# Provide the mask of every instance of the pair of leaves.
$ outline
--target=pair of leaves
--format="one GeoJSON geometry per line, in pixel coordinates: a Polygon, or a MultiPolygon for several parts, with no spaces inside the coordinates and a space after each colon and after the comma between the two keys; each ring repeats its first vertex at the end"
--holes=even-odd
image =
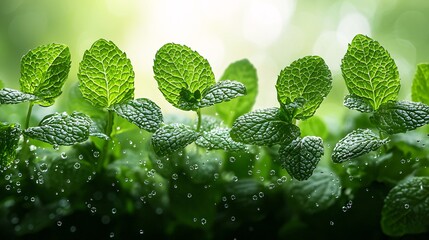
{"type": "Polygon", "coordinates": [[[216,83],[211,67],[207,60],[187,46],[172,43],[168,43],[161,47],[156,54],[153,68],[156,80],[159,88],[166,100],[176,107],[183,110],[195,110],[214,105],[221,102],[228,101],[232,99],[246,94],[246,87],[240,82],[226,80],[216,83]]]}
{"type": "Polygon", "coordinates": [[[0,167],[1,169],[7,166],[14,160],[16,156],[16,152],[21,134],[21,130],[19,125],[15,124],[11,124],[1,123],[0,121],[0,167]]]}

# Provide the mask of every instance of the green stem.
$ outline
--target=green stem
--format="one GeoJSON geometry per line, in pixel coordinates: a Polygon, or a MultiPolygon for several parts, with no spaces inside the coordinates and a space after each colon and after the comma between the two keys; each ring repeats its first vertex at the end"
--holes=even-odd
{"type": "MultiPolygon", "coordinates": [[[[23,143],[22,148],[20,153],[20,157],[26,159],[28,158],[30,154],[30,150],[28,144],[28,138],[24,133],[23,138],[23,143]]],[[[28,109],[26,118],[24,126],[24,130],[28,129],[31,117],[32,111],[34,104],[33,102],[30,102],[28,109]]]]}
{"type": "Polygon", "coordinates": [[[197,109],[196,112],[197,112],[198,120],[197,127],[196,131],[199,132],[201,127],[202,118],[201,114],[201,110],[199,109],[197,109]]]}
{"type": "MultiPolygon", "coordinates": [[[[109,157],[108,153],[109,149],[109,140],[106,140],[103,146],[103,149],[100,157],[98,163],[98,169],[99,171],[103,169],[103,167],[109,163],[109,157]]],[[[113,111],[109,110],[108,111],[107,122],[105,130],[105,133],[110,139],[113,127],[114,119],[114,115],[113,111]]]]}
{"type": "MultiPolygon", "coordinates": [[[[387,144],[383,144],[383,150],[385,154],[388,150],[388,149],[386,145],[387,144]]],[[[384,137],[382,131],[379,131],[379,135],[380,139],[384,139],[384,137]]]]}

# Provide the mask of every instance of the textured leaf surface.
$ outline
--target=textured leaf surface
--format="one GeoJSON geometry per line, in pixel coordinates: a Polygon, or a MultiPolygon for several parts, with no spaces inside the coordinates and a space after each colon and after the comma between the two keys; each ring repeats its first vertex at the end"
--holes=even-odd
{"type": "Polygon", "coordinates": [[[425,125],[429,123],[429,106],[425,104],[418,102],[402,101],[397,102],[389,102],[382,105],[380,107],[370,118],[371,122],[375,125],[381,130],[389,134],[394,134],[409,131],[425,125]]]}
{"type": "Polygon", "coordinates": [[[317,56],[308,56],[297,60],[280,72],[276,86],[278,98],[279,102],[284,105],[288,105],[294,102],[298,98],[302,98],[305,103],[294,113],[293,117],[299,119],[305,119],[311,117],[315,112],[321,103],[328,94],[332,87],[332,78],[331,73],[328,67],[325,63],[323,59],[317,56]]]}
{"type": "Polygon", "coordinates": [[[246,94],[246,90],[245,85],[239,82],[235,81],[224,80],[226,81],[221,81],[210,87],[204,94],[199,104],[199,107],[202,108],[214,105],[218,103],[229,101],[237,97],[243,96],[246,94]]]}
{"type": "Polygon", "coordinates": [[[288,172],[292,177],[300,181],[308,179],[313,173],[313,172],[321,158],[324,153],[323,140],[319,137],[311,136],[307,136],[303,138],[298,138],[294,140],[290,143],[286,145],[282,145],[279,150],[279,158],[282,163],[282,165],[288,172]]]}
{"type": "Polygon", "coordinates": [[[244,144],[237,142],[231,139],[229,132],[230,132],[230,129],[226,128],[215,128],[208,132],[204,132],[196,141],[196,144],[207,149],[222,149],[228,151],[243,151],[247,148],[244,144]]]}
{"type": "Polygon", "coordinates": [[[246,95],[239,97],[228,102],[224,102],[216,105],[216,111],[228,126],[231,126],[236,119],[240,116],[251,111],[256,99],[257,94],[258,90],[258,80],[257,73],[255,67],[246,59],[244,59],[233,63],[229,65],[220,79],[220,81],[231,80],[237,81],[243,83],[246,89],[246,95]]]}
{"type": "Polygon", "coordinates": [[[400,87],[400,82],[399,75],[396,64],[387,51],[376,41],[366,36],[360,34],[355,36],[348,48],[347,52],[342,60],[341,70],[348,89],[350,93],[362,98],[367,99],[375,111],[380,105],[389,101],[396,101],[400,87]]]}
{"type": "Polygon", "coordinates": [[[369,113],[374,111],[373,107],[367,102],[367,99],[362,98],[352,94],[353,95],[347,95],[344,100],[343,105],[348,108],[354,110],[365,113],[369,113]]]}
{"type": "Polygon", "coordinates": [[[230,132],[231,137],[235,141],[247,144],[260,145],[273,145],[283,143],[288,143],[300,135],[300,132],[298,127],[292,124],[282,121],[280,117],[280,112],[278,108],[269,108],[248,113],[238,118],[234,123],[230,132]]]}
{"type": "Polygon", "coordinates": [[[127,57],[125,53],[120,50],[113,42],[102,39],[100,39],[93,44],[90,49],[85,51],[82,61],[80,62],[78,75],[80,82],[79,88],[84,98],[93,104],[94,106],[102,108],[109,107],[115,104],[126,102],[134,98],[134,72],[130,61],[127,57]]]}
{"type": "Polygon", "coordinates": [[[35,102],[43,106],[49,106],[53,104],[56,97],[62,94],[61,89],[68,75],[70,69],[71,59],[70,52],[67,46],[60,44],[50,44],[46,45],[43,45],[29,51],[21,60],[21,74],[20,83],[22,92],[34,95],[41,99],[35,102]]]}
{"type": "Polygon", "coordinates": [[[391,236],[401,236],[407,234],[413,234],[425,232],[429,229],[429,177],[414,177],[407,181],[399,184],[390,191],[385,200],[381,215],[381,225],[384,233],[391,236]]]}
{"type": "Polygon", "coordinates": [[[31,127],[26,130],[25,134],[32,138],[42,141],[46,142],[53,145],[63,145],[67,146],[82,142],[88,139],[91,125],[92,121],[84,114],[75,112],[70,115],[64,112],[65,113],[57,113],[47,116],[40,122],[39,126],[35,127],[31,127]]]}
{"type": "Polygon", "coordinates": [[[6,88],[0,90],[0,104],[14,104],[31,101],[37,100],[38,98],[37,96],[30,94],[24,93],[20,91],[12,89],[6,88]]]}
{"type": "Polygon", "coordinates": [[[422,64],[418,64],[417,66],[417,70],[414,77],[412,87],[412,100],[416,102],[421,102],[429,105],[429,63],[424,63],[422,64]]]}
{"type": "Polygon", "coordinates": [[[314,173],[311,177],[304,181],[293,181],[290,186],[289,193],[295,200],[302,210],[308,213],[313,213],[324,210],[333,205],[338,198],[341,194],[341,185],[339,177],[333,172],[328,169],[322,168],[317,168],[314,173]]]}
{"type": "Polygon", "coordinates": [[[20,135],[21,137],[21,130],[19,125],[17,124],[11,124],[1,123],[0,121],[0,168],[2,169],[7,166],[15,159],[16,155],[16,150],[18,146],[20,135]]]}
{"type": "Polygon", "coordinates": [[[193,142],[198,138],[199,134],[186,125],[180,124],[173,124],[171,125],[166,125],[160,128],[156,131],[152,137],[152,145],[156,154],[160,156],[168,155],[176,151],[184,148],[188,145],[193,142]]]}
{"type": "Polygon", "coordinates": [[[211,86],[215,84],[215,79],[211,68],[207,60],[197,53],[186,46],[172,43],[169,43],[160,48],[156,54],[153,69],[157,83],[158,81],[158,87],[168,102],[169,102],[176,107],[185,110],[194,110],[198,108],[198,103],[201,99],[201,94],[207,90],[211,86]]]}
{"type": "Polygon", "coordinates": [[[148,99],[144,98],[133,100],[125,103],[117,104],[113,106],[113,110],[120,116],[124,118],[130,122],[136,125],[140,128],[146,130],[150,132],[155,132],[160,126],[163,121],[163,118],[161,110],[154,102],[148,99]]]}
{"type": "Polygon", "coordinates": [[[369,129],[357,129],[348,134],[335,145],[332,155],[332,159],[335,163],[339,163],[350,160],[370,152],[376,150],[384,144],[388,142],[388,139],[381,139],[369,129]]]}

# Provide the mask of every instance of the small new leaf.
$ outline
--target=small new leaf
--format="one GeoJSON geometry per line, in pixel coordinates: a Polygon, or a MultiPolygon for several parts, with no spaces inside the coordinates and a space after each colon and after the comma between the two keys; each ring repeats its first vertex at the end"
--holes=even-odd
{"type": "Polygon", "coordinates": [[[134,98],[134,72],[130,61],[127,57],[125,53],[120,50],[113,42],[102,39],[100,39],[93,44],[90,49],[85,51],[82,61],[80,62],[78,76],[80,82],[79,87],[83,97],[97,107],[102,108],[107,108],[115,104],[126,102],[134,98]]]}
{"type": "Polygon", "coordinates": [[[414,77],[412,86],[412,90],[411,97],[412,95],[412,100],[416,102],[421,102],[427,104],[429,104],[429,94],[428,96],[429,90],[429,63],[423,63],[417,65],[417,70],[414,77]]]}
{"type": "Polygon", "coordinates": [[[304,105],[294,112],[294,116],[291,118],[302,119],[306,119],[312,116],[320,105],[321,103],[328,94],[332,87],[332,78],[330,70],[322,58],[315,56],[308,56],[297,60],[292,63],[292,64],[281,71],[276,84],[278,100],[282,105],[288,105],[294,102],[298,98],[302,98],[304,101],[304,105]]]}
{"type": "Polygon", "coordinates": [[[370,118],[370,121],[375,125],[381,130],[389,134],[394,134],[409,131],[425,125],[429,123],[429,106],[423,103],[418,102],[402,101],[396,102],[389,102],[382,105],[380,107],[370,118]]]}
{"type": "Polygon", "coordinates": [[[264,145],[287,144],[296,138],[300,135],[300,131],[298,127],[294,125],[281,120],[280,112],[278,108],[268,108],[251,112],[239,117],[234,123],[230,132],[230,136],[235,141],[250,144],[264,146],[264,145]]]}
{"type": "Polygon", "coordinates": [[[390,191],[385,199],[384,205],[381,214],[381,226],[384,233],[388,235],[398,237],[407,234],[414,234],[426,232],[429,228],[429,177],[413,177],[407,181],[399,184],[390,191]]]}
{"type": "Polygon", "coordinates": [[[350,109],[365,113],[370,113],[374,111],[373,107],[367,101],[367,99],[356,96],[357,95],[350,94],[345,97],[343,104],[346,107],[350,109]]]}
{"type": "Polygon", "coordinates": [[[166,125],[158,129],[153,135],[151,140],[153,148],[156,154],[160,156],[165,156],[184,148],[188,145],[193,142],[198,138],[199,134],[188,126],[181,124],[174,124],[170,125],[166,125]]]}
{"type": "Polygon", "coordinates": [[[46,45],[43,45],[29,51],[21,60],[21,74],[20,83],[22,92],[37,96],[39,99],[35,102],[43,106],[49,106],[53,104],[56,97],[58,97],[62,93],[61,89],[69,73],[71,62],[70,52],[67,46],[60,44],[50,44],[46,45]]]}
{"type": "Polygon", "coordinates": [[[350,93],[359,97],[366,99],[375,111],[381,106],[380,105],[389,101],[396,101],[400,87],[400,82],[399,75],[396,64],[387,51],[376,41],[366,36],[360,34],[355,36],[348,48],[347,52],[342,60],[341,70],[348,89],[350,93]]]}
{"type": "Polygon", "coordinates": [[[15,159],[16,155],[16,150],[18,146],[20,135],[21,137],[21,130],[19,125],[17,124],[11,124],[1,123],[0,121],[0,169],[2,169],[7,166],[15,159]]]}
{"type": "Polygon", "coordinates": [[[333,150],[332,157],[333,162],[338,163],[344,162],[378,149],[383,145],[388,142],[388,139],[381,139],[369,129],[357,129],[348,134],[336,144],[333,150]]]}
{"type": "Polygon", "coordinates": [[[30,94],[24,93],[20,91],[12,89],[6,88],[0,90],[0,104],[16,104],[24,102],[33,101],[39,99],[37,96],[30,94]]]}
{"type": "Polygon", "coordinates": [[[313,173],[313,172],[321,158],[324,153],[323,140],[319,137],[311,136],[307,136],[303,138],[297,138],[290,143],[286,145],[281,145],[279,151],[279,158],[282,163],[282,165],[292,177],[300,181],[308,179],[313,173]]]}
{"type": "Polygon", "coordinates": [[[76,144],[87,140],[89,136],[91,124],[92,122],[90,118],[84,114],[75,112],[70,115],[64,112],[65,113],[57,113],[47,116],[40,122],[39,126],[35,127],[31,127],[25,130],[25,134],[32,138],[54,145],[61,145],[68,146],[76,144]]]}
{"type": "Polygon", "coordinates": [[[155,132],[160,126],[163,121],[163,118],[161,110],[154,102],[148,99],[144,98],[140,98],[125,103],[115,104],[112,109],[119,115],[140,128],[150,132],[155,132]]]}
{"type": "Polygon", "coordinates": [[[241,83],[236,81],[224,80],[226,81],[221,81],[210,87],[204,94],[199,104],[199,107],[202,108],[214,105],[223,102],[229,101],[237,97],[246,95],[246,90],[245,85],[241,83]]]}
{"type": "Polygon", "coordinates": [[[247,147],[243,144],[232,140],[229,133],[231,131],[227,128],[215,128],[208,132],[204,132],[201,136],[199,136],[195,143],[200,146],[210,150],[213,149],[221,149],[227,151],[244,151],[247,147]]]}

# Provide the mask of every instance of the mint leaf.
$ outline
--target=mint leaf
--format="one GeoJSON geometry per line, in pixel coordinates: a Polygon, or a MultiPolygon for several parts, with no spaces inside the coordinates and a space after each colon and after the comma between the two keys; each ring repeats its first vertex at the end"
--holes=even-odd
{"type": "Polygon", "coordinates": [[[56,97],[62,94],[61,89],[69,73],[71,62],[70,58],[71,58],[69,49],[67,46],[60,44],[49,44],[47,45],[43,45],[29,51],[21,60],[21,74],[20,83],[22,92],[37,96],[40,99],[35,102],[42,106],[49,106],[53,104],[56,97]]]}
{"type": "Polygon", "coordinates": [[[319,137],[311,136],[307,136],[303,138],[297,138],[290,143],[286,145],[281,145],[279,151],[279,158],[282,163],[282,165],[292,177],[300,181],[308,179],[313,173],[313,172],[321,158],[324,153],[323,140],[319,137]]]}
{"type": "Polygon", "coordinates": [[[168,43],[161,47],[156,54],[153,69],[158,86],[167,101],[177,108],[184,110],[194,110],[198,109],[198,103],[201,99],[201,94],[205,92],[209,87],[215,84],[215,80],[214,75],[208,61],[196,52],[186,46],[172,43],[168,43]]]}
{"type": "MultiPolygon", "coordinates": [[[[201,133],[202,132],[208,132],[216,128],[224,127],[223,126],[223,124],[221,120],[213,116],[207,115],[202,115],[201,133]]],[[[196,118],[195,122],[189,124],[189,125],[194,124],[194,126],[197,126],[197,120],[196,118]]]]}
{"type": "Polygon", "coordinates": [[[429,94],[428,96],[429,90],[429,63],[423,63],[417,65],[417,70],[416,72],[413,80],[411,96],[413,101],[417,102],[421,102],[427,104],[429,104],[429,94]]]}
{"type": "Polygon", "coordinates": [[[370,121],[375,125],[381,130],[389,134],[394,134],[409,131],[425,125],[429,123],[429,106],[425,104],[418,102],[402,101],[397,102],[389,102],[382,105],[380,107],[370,118],[370,121]]]}
{"type": "Polygon", "coordinates": [[[228,126],[231,126],[236,119],[240,116],[251,111],[252,108],[255,102],[258,89],[257,90],[258,79],[256,70],[254,67],[247,59],[243,59],[235,62],[229,65],[220,79],[220,81],[231,80],[237,81],[243,83],[246,89],[246,95],[239,97],[228,102],[220,103],[216,105],[216,111],[228,126]]]}
{"type": "Polygon", "coordinates": [[[141,98],[124,103],[116,104],[113,106],[113,110],[120,116],[142,129],[146,130],[150,132],[155,132],[160,126],[163,121],[162,113],[160,108],[152,101],[148,99],[144,98],[141,98]]]}
{"type": "Polygon", "coordinates": [[[68,146],[76,144],[87,140],[89,136],[89,132],[92,121],[84,114],[75,112],[70,115],[64,112],[65,113],[57,113],[45,116],[42,120],[37,127],[31,127],[25,130],[25,134],[32,138],[54,145],[61,145],[68,146]]]}
{"type": "Polygon", "coordinates": [[[219,82],[207,89],[202,98],[199,104],[199,107],[202,108],[214,105],[218,103],[229,101],[237,97],[244,96],[246,93],[246,88],[241,82],[225,80],[219,82]]]}
{"type": "Polygon", "coordinates": [[[381,139],[369,129],[357,129],[348,134],[336,144],[333,150],[332,157],[333,162],[338,163],[344,162],[360,156],[370,152],[376,150],[383,145],[388,142],[388,139],[381,139]]]}
{"type": "Polygon", "coordinates": [[[92,120],[92,119],[89,118],[87,119],[91,121],[91,124],[89,130],[89,136],[91,136],[106,140],[110,140],[110,137],[108,136],[104,133],[104,129],[97,122],[92,120]]]}
{"type": "Polygon", "coordinates": [[[312,176],[306,180],[302,181],[293,181],[289,186],[289,191],[290,195],[302,210],[308,213],[313,213],[321,211],[326,209],[334,204],[341,194],[341,185],[339,177],[332,171],[328,169],[324,168],[317,168],[312,176]]]}
{"type": "Polygon", "coordinates": [[[4,86],[3,81],[0,80],[0,88],[1,90],[4,86]]]}
{"type": "Polygon", "coordinates": [[[390,190],[386,198],[381,214],[381,225],[384,233],[391,236],[402,236],[406,234],[414,234],[426,232],[429,228],[429,177],[413,177],[407,181],[399,184],[390,190]]]}
{"type": "Polygon", "coordinates": [[[387,51],[376,41],[366,36],[358,34],[354,38],[348,48],[347,52],[342,60],[341,70],[348,89],[350,93],[367,100],[373,109],[377,110],[380,106],[380,105],[389,101],[396,101],[400,87],[400,82],[399,75],[396,64],[387,51]]]}
{"type": "Polygon", "coordinates": [[[82,61],[80,62],[78,76],[80,83],[79,87],[83,97],[97,107],[102,108],[106,108],[118,103],[123,103],[133,99],[134,95],[134,72],[130,61],[127,57],[125,53],[120,50],[113,42],[102,39],[100,39],[93,44],[90,49],[85,51],[82,61]]]}
{"type": "Polygon", "coordinates": [[[276,84],[278,100],[282,105],[288,105],[295,102],[297,98],[302,98],[301,101],[305,103],[297,109],[293,114],[292,118],[301,119],[305,119],[311,117],[315,112],[321,103],[328,94],[332,87],[332,78],[331,73],[328,67],[325,63],[323,59],[317,56],[308,56],[297,60],[292,63],[292,64],[281,71],[276,84]]]}
{"type": "Polygon", "coordinates": [[[9,124],[0,122],[0,169],[2,169],[7,166],[14,160],[16,156],[16,152],[21,134],[21,130],[19,125],[17,124],[9,124]]]}
{"type": "Polygon", "coordinates": [[[231,139],[229,132],[230,132],[230,129],[226,128],[215,128],[208,132],[204,132],[201,136],[199,136],[195,143],[200,146],[210,150],[213,149],[222,149],[226,151],[243,151],[247,148],[244,144],[237,142],[231,139]]]}
{"type": "Polygon", "coordinates": [[[30,94],[24,93],[20,91],[12,89],[6,88],[0,90],[0,104],[16,104],[24,102],[37,100],[38,98],[37,96],[30,94]]]}
{"type": "Polygon", "coordinates": [[[170,154],[176,151],[184,148],[188,145],[193,142],[198,138],[199,134],[186,125],[180,124],[173,124],[171,125],[166,125],[160,128],[153,134],[152,139],[152,145],[154,150],[157,155],[161,156],[165,156],[170,154]]]}
{"type": "Polygon", "coordinates": [[[373,107],[367,102],[367,99],[362,98],[352,94],[351,94],[345,97],[343,104],[346,107],[350,109],[365,113],[370,113],[374,111],[373,107]]]}
{"type": "Polygon", "coordinates": [[[260,145],[272,145],[284,143],[288,143],[300,135],[300,132],[298,127],[292,124],[282,121],[280,117],[280,112],[278,108],[269,108],[248,113],[238,118],[234,123],[230,132],[231,138],[235,141],[247,144],[260,145]]]}
{"type": "Polygon", "coordinates": [[[301,131],[301,136],[318,136],[322,138],[323,139],[328,138],[329,134],[328,128],[325,123],[321,118],[317,116],[314,116],[310,118],[299,122],[299,127],[301,131]]]}

